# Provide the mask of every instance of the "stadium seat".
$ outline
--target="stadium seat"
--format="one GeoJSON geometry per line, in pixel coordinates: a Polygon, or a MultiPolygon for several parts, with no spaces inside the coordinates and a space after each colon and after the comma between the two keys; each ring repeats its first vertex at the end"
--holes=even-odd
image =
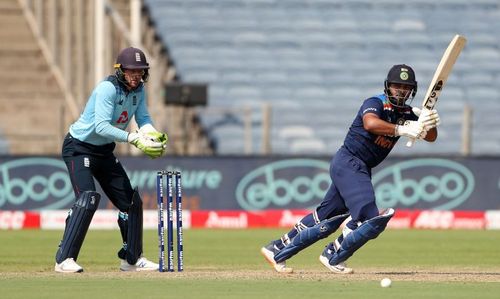
{"type": "Polygon", "coordinates": [[[291,153],[296,154],[306,154],[304,155],[319,154],[323,153],[326,151],[327,147],[323,141],[319,139],[313,138],[306,138],[304,139],[299,139],[292,141],[290,147],[291,153]]]}

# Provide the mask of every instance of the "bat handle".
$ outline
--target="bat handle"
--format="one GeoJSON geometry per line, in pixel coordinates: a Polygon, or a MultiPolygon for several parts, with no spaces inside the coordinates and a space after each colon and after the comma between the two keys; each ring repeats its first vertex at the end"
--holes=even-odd
{"type": "Polygon", "coordinates": [[[414,145],[415,141],[415,139],[413,138],[409,138],[409,139],[406,144],[407,147],[412,147],[414,145]]]}

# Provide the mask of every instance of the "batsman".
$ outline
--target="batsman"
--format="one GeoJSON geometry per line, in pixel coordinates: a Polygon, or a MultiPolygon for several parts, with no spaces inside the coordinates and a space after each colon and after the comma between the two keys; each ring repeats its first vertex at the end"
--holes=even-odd
{"type": "Polygon", "coordinates": [[[353,269],[347,267],[346,262],[355,252],[370,240],[376,238],[383,232],[394,213],[393,208],[381,211],[377,208],[374,189],[371,180],[371,170],[385,159],[401,136],[433,142],[437,137],[437,127],[440,123],[440,118],[436,110],[419,109],[410,105],[417,91],[417,83],[414,71],[410,66],[402,64],[391,67],[384,83],[384,93],[369,98],[364,101],[349,129],[343,144],[330,163],[330,175],[332,182],[322,202],[309,214],[304,217],[287,233],[261,248],[261,252],[278,273],[292,273],[292,268],[286,266],[286,260],[321,239],[328,237],[337,230],[347,218],[346,224],[337,239],[327,245],[318,260],[331,272],[345,274],[353,273],[353,269]]]}
{"type": "Polygon", "coordinates": [[[118,159],[113,153],[116,142],[127,142],[140,149],[143,153],[152,158],[159,158],[164,152],[168,138],[166,134],[159,132],[154,128],[146,103],[145,85],[149,76],[149,65],[142,50],[130,47],[122,50],[116,59],[115,72],[97,85],[90,96],[83,112],[77,121],[71,125],[62,145],[62,156],[68,170],[76,200],[66,219],[65,231],[56,253],[55,271],[65,273],[83,272],[83,268],[77,264],[78,256],[93,216],[99,205],[101,195],[96,190],[94,179],[99,183],[103,191],[118,210],[118,223],[123,243],[118,253],[121,271],[151,271],[158,270],[158,264],[151,262],[143,256],[142,230],[143,218],[142,201],[137,188],[133,189],[126,172],[118,159]],[[125,131],[133,116],[140,128],[137,132],[125,131]]]}

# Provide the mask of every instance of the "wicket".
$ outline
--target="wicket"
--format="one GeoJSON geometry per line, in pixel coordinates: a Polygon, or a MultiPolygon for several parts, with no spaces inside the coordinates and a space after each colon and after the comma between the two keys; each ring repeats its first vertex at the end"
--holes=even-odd
{"type": "Polygon", "coordinates": [[[159,253],[159,272],[165,272],[165,243],[164,236],[165,232],[164,215],[164,176],[166,179],[166,193],[167,199],[166,203],[167,219],[167,267],[166,271],[170,272],[174,272],[174,247],[173,224],[173,208],[174,184],[175,186],[176,218],[177,238],[177,270],[182,272],[184,267],[183,260],[183,236],[182,213],[182,192],[181,173],[178,171],[157,171],[157,196],[158,218],[159,253]]]}

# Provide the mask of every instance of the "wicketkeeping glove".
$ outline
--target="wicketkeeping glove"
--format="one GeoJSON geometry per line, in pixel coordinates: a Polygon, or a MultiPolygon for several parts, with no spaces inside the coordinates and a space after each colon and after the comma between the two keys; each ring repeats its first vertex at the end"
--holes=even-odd
{"type": "Polygon", "coordinates": [[[424,124],[419,121],[407,121],[402,125],[396,125],[395,128],[395,136],[404,136],[415,139],[424,139],[427,133],[427,130],[425,130],[424,124]]]}
{"type": "Polygon", "coordinates": [[[153,139],[154,141],[162,143],[163,147],[165,148],[168,141],[168,137],[166,133],[162,133],[157,131],[151,124],[146,124],[139,129],[139,133],[140,133],[153,139]]]}
{"type": "Polygon", "coordinates": [[[166,146],[167,141],[168,143],[168,137],[166,133],[156,132],[148,132],[150,133],[146,133],[145,136],[150,137],[153,141],[160,142],[165,149],[166,146]]]}
{"type": "Polygon", "coordinates": [[[154,141],[152,138],[140,133],[129,133],[128,138],[128,142],[133,145],[139,149],[144,153],[150,157],[154,159],[160,157],[163,153],[164,149],[164,145],[162,142],[154,141]]]}

